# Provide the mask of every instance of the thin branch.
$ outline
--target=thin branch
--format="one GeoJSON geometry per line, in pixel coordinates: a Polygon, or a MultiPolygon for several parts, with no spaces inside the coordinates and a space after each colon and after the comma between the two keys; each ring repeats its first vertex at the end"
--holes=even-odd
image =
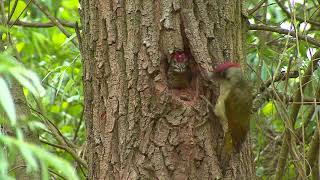
{"type": "Polygon", "coordinates": [[[267,99],[271,99],[269,98],[276,99],[273,97],[278,96],[281,101],[287,103],[289,102],[293,104],[308,105],[320,105],[320,99],[315,97],[314,98],[310,97],[304,97],[299,101],[295,101],[294,98],[293,98],[288,95],[283,93],[277,92],[274,90],[268,90],[267,93],[268,96],[267,99]]]}
{"type": "Polygon", "coordinates": [[[81,45],[82,47],[82,40],[80,30],[81,29],[78,24],[78,22],[76,22],[75,25],[75,30],[79,45],[80,52],[82,52],[81,45]]]}
{"type": "Polygon", "coordinates": [[[30,107],[29,108],[33,111],[38,115],[39,115],[39,116],[47,126],[54,136],[57,141],[61,144],[64,144],[70,147],[75,148],[77,147],[73,144],[74,143],[68,141],[62,134],[58,128],[57,128],[53,122],[48,119],[45,115],[38,111],[30,107]]]}
{"type": "MultiPolygon", "coordinates": [[[[291,31],[277,27],[264,25],[260,24],[259,25],[255,24],[251,24],[248,26],[249,30],[260,30],[274,32],[281,34],[287,35],[291,35],[292,37],[296,37],[296,33],[293,31],[291,31]]],[[[320,43],[317,39],[304,35],[299,34],[297,35],[300,40],[305,40],[303,41],[309,42],[309,43],[314,45],[320,47],[320,43]]]]}
{"type": "Polygon", "coordinates": [[[9,11],[7,11],[11,14],[8,15],[8,17],[7,21],[9,22],[12,17],[12,16],[14,13],[18,3],[18,0],[15,0],[14,4],[12,8],[11,13],[10,11],[11,7],[10,9],[10,3],[9,5],[9,9],[8,7],[9,11]]]}
{"type": "MultiPolygon", "coordinates": [[[[31,4],[32,0],[29,0],[26,6],[21,12],[15,20],[13,24],[9,24],[9,28],[11,28],[15,22],[19,20],[20,17],[25,11],[29,6],[31,4]]],[[[9,21],[8,19],[7,21],[9,21]]]]}
{"type": "Polygon", "coordinates": [[[69,147],[58,144],[54,144],[49,142],[42,139],[39,139],[40,142],[48,145],[53,147],[67,151],[66,149],[69,147]]]}
{"type": "Polygon", "coordinates": [[[0,9],[1,17],[0,15],[1,19],[1,23],[0,21],[1,24],[5,24],[6,20],[5,10],[4,1],[0,1],[0,9]]]}
{"type": "Polygon", "coordinates": [[[7,172],[10,173],[17,170],[18,169],[23,168],[27,168],[27,165],[21,165],[14,167],[7,172]]]}
{"type": "MultiPolygon", "coordinates": [[[[69,39],[71,36],[71,34],[66,30],[58,19],[52,15],[51,14],[47,8],[43,5],[42,4],[42,3],[37,0],[33,0],[35,1],[33,3],[48,17],[51,21],[53,23],[60,29],[62,33],[64,33],[69,39]]],[[[78,47],[78,43],[76,42],[74,38],[70,40],[72,41],[71,42],[77,47],[78,47]]]]}
{"type": "MultiPolygon", "coordinates": [[[[308,81],[309,81],[312,76],[313,71],[317,68],[317,64],[320,58],[320,50],[318,50],[312,57],[311,61],[302,78],[301,77],[301,81],[299,84],[299,88],[294,94],[294,99],[293,97],[294,102],[300,102],[302,99],[301,94],[304,90],[308,81]]],[[[282,177],[285,167],[288,154],[288,145],[290,138],[290,133],[287,129],[284,135],[280,153],[279,155],[279,159],[276,170],[275,176],[275,180],[279,180],[283,178],[282,177]]],[[[296,103],[292,105],[292,110],[290,114],[289,118],[292,122],[292,124],[294,124],[298,115],[299,109],[300,111],[301,104],[296,103]]]]}
{"type": "MultiPolygon", "coordinates": [[[[292,72],[284,73],[279,73],[276,77],[268,79],[268,80],[262,83],[258,91],[254,95],[253,93],[254,100],[255,98],[254,103],[252,109],[252,113],[255,113],[265,102],[274,97],[273,91],[268,90],[268,88],[272,83],[283,80],[286,80],[287,76],[289,78],[294,78],[298,77],[297,72],[295,71],[290,71],[292,72]],[[267,92],[266,90],[267,88],[267,92]]],[[[285,101],[286,100],[291,98],[284,97],[285,101]]],[[[255,72],[256,73],[254,69],[252,69],[254,73],[255,72]]],[[[260,77],[260,81],[262,82],[262,80],[260,77]]],[[[250,65],[248,66],[251,68],[252,68],[250,65]]],[[[259,77],[258,75],[257,77],[259,77]]]]}
{"type": "Polygon", "coordinates": [[[76,128],[73,139],[72,141],[75,142],[78,136],[78,133],[79,131],[84,118],[83,119],[84,107],[83,109],[80,116],[80,120],[76,128]]]}
{"type": "Polygon", "coordinates": [[[33,108],[29,105],[28,105],[30,109],[36,113],[49,129],[53,134],[56,140],[61,144],[63,144],[73,148],[74,148],[78,147],[71,142],[66,139],[60,131],[50,119],[45,116],[44,109],[42,105],[36,97],[32,95],[36,103],[37,107],[39,110],[39,111],[33,108]]]}
{"type": "Polygon", "coordinates": [[[260,92],[264,91],[267,87],[269,87],[272,83],[283,80],[286,80],[286,78],[295,78],[299,77],[299,75],[298,71],[290,71],[292,72],[288,72],[288,74],[284,73],[280,73],[275,77],[271,78],[264,82],[262,86],[260,88],[260,92]]]}
{"type": "Polygon", "coordinates": [[[73,157],[78,163],[86,168],[88,168],[87,162],[78,156],[74,149],[76,149],[76,146],[71,142],[63,136],[63,135],[60,131],[51,120],[50,120],[44,115],[44,111],[42,106],[38,99],[33,96],[39,110],[40,111],[38,111],[34,109],[30,106],[28,107],[32,110],[40,117],[49,129],[54,136],[54,138],[62,145],[55,145],[48,142],[42,141],[43,142],[49,145],[59,148],[63,149],[72,155],[73,157]]]}
{"type": "MultiPolygon", "coordinates": [[[[313,25],[320,26],[320,22],[312,21],[314,20],[309,20],[296,16],[295,18],[300,21],[305,22],[306,22],[313,25]]],[[[291,18],[291,14],[286,8],[279,0],[275,0],[276,2],[283,11],[284,11],[288,18],[291,18]]]]}
{"type": "Polygon", "coordinates": [[[53,144],[51,143],[40,139],[40,143],[41,142],[54,147],[65,150],[67,152],[79,163],[86,168],[88,168],[88,166],[85,160],[79,157],[73,149],[67,146],[53,144]]]}
{"type": "MultiPolygon", "coordinates": [[[[17,21],[13,22],[15,21],[10,21],[9,24],[12,24],[16,26],[28,27],[39,28],[46,28],[55,27],[56,25],[52,22],[26,22],[18,20],[17,21]]],[[[66,27],[75,28],[75,23],[73,23],[65,21],[59,20],[62,25],[66,27]]]]}
{"type": "Polygon", "coordinates": [[[312,140],[310,144],[310,146],[309,150],[307,154],[307,162],[308,162],[306,166],[306,172],[307,176],[309,174],[311,170],[310,168],[318,168],[313,166],[315,161],[317,160],[317,156],[319,153],[319,132],[318,127],[315,132],[314,130],[314,134],[312,140]],[[310,165],[311,167],[308,166],[310,165]]]}
{"type": "Polygon", "coordinates": [[[68,180],[67,179],[56,172],[52,171],[54,170],[49,169],[49,172],[53,174],[54,175],[55,175],[64,180],[68,180]]]}
{"type": "Polygon", "coordinates": [[[263,104],[271,99],[275,99],[276,96],[280,96],[279,97],[283,102],[291,104],[309,105],[311,106],[316,105],[320,105],[320,99],[318,98],[305,97],[300,101],[294,101],[294,99],[288,95],[287,95],[283,93],[273,91],[269,89],[268,89],[258,96],[256,96],[253,107],[252,106],[252,111],[253,115],[259,109],[260,109],[263,104]]]}
{"type": "Polygon", "coordinates": [[[284,135],[282,143],[283,145],[286,144],[286,146],[281,146],[285,148],[281,148],[278,158],[278,160],[275,176],[274,180],[281,180],[282,178],[282,176],[284,172],[286,161],[287,156],[288,152],[288,147],[287,142],[288,144],[287,139],[288,133],[284,133],[286,134],[284,135]]]}
{"type": "MultiPolygon", "coordinates": [[[[314,103],[310,105],[314,105],[310,108],[310,110],[306,116],[304,114],[305,120],[303,122],[302,126],[298,129],[297,130],[299,134],[298,133],[298,137],[302,137],[301,136],[302,127],[307,128],[309,124],[312,120],[313,119],[317,104],[318,105],[320,104],[318,103],[314,103]]],[[[316,89],[316,93],[314,98],[317,99],[317,102],[320,98],[320,86],[316,89]]]]}
{"type": "Polygon", "coordinates": [[[269,0],[261,0],[255,7],[249,10],[248,11],[248,15],[251,15],[259,9],[264,3],[268,1],[269,0]]]}
{"type": "Polygon", "coordinates": [[[291,138],[287,141],[291,156],[294,160],[293,159],[293,164],[298,172],[299,175],[303,177],[305,177],[306,172],[305,174],[304,165],[300,162],[302,161],[299,157],[297,151],[298,153],[296,142],[296,136],[294,130],[294,125],[290,119],[286,110],[286,106],[276,92],[274,93],[278,96],[276,96],[276,100],[274,102],[276,106],[277,111],[280,117],[283,121],[285,125],[285,131],[291,134],[292,134],[291,138]]]}

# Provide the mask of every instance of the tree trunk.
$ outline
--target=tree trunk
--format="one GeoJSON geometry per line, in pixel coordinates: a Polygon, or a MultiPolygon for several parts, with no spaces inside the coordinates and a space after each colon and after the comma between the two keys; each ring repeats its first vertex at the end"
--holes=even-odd
{"type": "Polygon", "coordinates": [[[155,0],[111,0],[107,1],[97,0],[81,0],[81,9],[82,37],[80,42],[84,68],[85,115],[87,130],[87,154],[89,169],[88,179],[213,179],[222,177],[232,179],[254,179],[254,170],[248,141],[241,153],[232,155],[229,168],[223,168],[222,164],[226,163],[222,155],[222,139],[223,135],[219,121],[214,115],[211,102],[214,106],[218,93],[217,86],[210,88],[206,82],[206,75],[217,64],[225,61],[232,60],[244,63],[244,45],[245,23],[241,16],[241,1],[209,0],[155,0]],[[172,89],[167,86],[167,69],[171,54],[177,50],[183,50],[189,55],[191,63],[192,79],[190,87],[183,89],[172,89]]]}

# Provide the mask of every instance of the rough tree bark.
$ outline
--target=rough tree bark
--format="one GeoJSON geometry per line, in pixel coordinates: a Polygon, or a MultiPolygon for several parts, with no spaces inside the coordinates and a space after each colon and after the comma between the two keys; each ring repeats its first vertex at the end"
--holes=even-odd
{"type": "Polygon", "coordinates": [[[245,23],[241,15],[241,0],[126,0],[81,0],[81,11],[82,36],[80,42],[84,68],[85,115],[87,132],[89,179],[212,179],[221,177],[236,179],[254,179],[254,170],[248,141],[240,154],[231,157],[230,168],[222,169],[222,133],[220,124],[212,112],[212,108],[208,103],[208,99],[214,104],[218,92],[217,87],[209,88],[205,80],[206,72],[211,71],[216,64],[229,60],[244,62],[244,45],[245,23]],[[192,63],[192,81],[189,88],[179,90],[167,88],[166,68],[170,54],[178,49],[183,49],[190,55],[192,63]]]}

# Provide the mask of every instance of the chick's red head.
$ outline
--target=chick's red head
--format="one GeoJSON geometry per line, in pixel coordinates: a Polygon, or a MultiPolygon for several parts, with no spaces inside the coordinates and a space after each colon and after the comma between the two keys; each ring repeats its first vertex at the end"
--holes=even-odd
{"type": "Polygon", "coordinates": [[[187,61],[187,57],[185,53],[186,52],[180,51],[176,51],[173,55],[173,60],[178,63],[185,63],[187,61]]]}

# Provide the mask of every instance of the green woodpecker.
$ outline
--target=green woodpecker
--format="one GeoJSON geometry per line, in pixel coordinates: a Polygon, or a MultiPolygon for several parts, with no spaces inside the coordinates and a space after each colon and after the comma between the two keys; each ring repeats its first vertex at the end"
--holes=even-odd
{"type": "Polygon", "coordinates": [[[189,58],[188,57],[184,51],[175,51],[171,56],[169,64],[167,76],[168,78],[168,86],[171,88],[177,89],[181,89],[189,87],[190,83],[192,79],[192,74],[189,66],[190,62],[189,58]]]}
{"type": "Polygon", "coordinates": [[[242,145],[246,138],[250,125],[250,116],[252,105],[252,97],[251,88],[248,81],[245,78],[241,70],[240,65],[235,63],[227,62],[216,67],[214,74],[220,85],[220,94],[217,100],[214,111],[216,115],[220,120],[225,134],[224,139],[224,147],[229,155],[232,151],[238,153],[240,150],[242,145]]]}

